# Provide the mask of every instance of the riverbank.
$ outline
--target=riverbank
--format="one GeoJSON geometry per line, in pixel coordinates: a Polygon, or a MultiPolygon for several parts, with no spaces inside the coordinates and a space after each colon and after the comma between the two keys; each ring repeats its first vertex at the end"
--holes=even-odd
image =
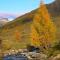
{"type": "Polygon", "coordinates": [[[48,57],[48,55],[43,53],[44,52],[38,52],[34,51],[30,52],[26,49],[17,49],[19,50],[14,49],[10,49],[10,50],[3,52],[3,54],[2,59],[0,59],[1,60],[58,60],[59,59],[60,60],[60,54],[58,53],[54,55],[52,55],[48,57]]]}
{"type": "Polygon", "coordinates": [[[36,60],[36,59],[40,60],[40,58],[42,58],[46,59],[47,57],[47,55],[40,53],[38,53],[35,51],[30,52],[26,49],[17,49],[19,50],[13,49],[9,49],[11,50],[8,50],[4,52],[3,53],[3,58],[2,56],[3,60],[13,59],[14,60],[14,59],[19,60],[17,59],[26,60],[36,60]]]}

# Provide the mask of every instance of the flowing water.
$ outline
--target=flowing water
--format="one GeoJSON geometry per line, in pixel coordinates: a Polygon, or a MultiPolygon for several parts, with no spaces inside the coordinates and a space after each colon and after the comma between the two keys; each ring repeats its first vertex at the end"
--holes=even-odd
{"type": "Polygon", "coordinates": [[[21,54],[16,54],[14,55],[8,55],[3,57],[3,60],[28,60],[27,57],[21,54]]]}

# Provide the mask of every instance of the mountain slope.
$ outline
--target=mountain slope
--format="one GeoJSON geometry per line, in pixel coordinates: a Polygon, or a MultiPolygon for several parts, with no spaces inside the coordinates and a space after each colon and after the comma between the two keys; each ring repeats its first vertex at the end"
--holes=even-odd
{"type": "MultiPolygon", "coordinates": [[[[0,34],[1,36],[0,37],[2,37],[3,42],[3,46],[8,49],[11,48],[21,48],[26,47],[27,44],[30,44],[30,40],[28,39],[30,39],[29,34],[30,36],[30,26],[32,22],[34,15],[35,14],[37,9],[35,10],[34,10],[24,15],[17,18],[13,21],[8,23],[3,27],[2,26],[2,30],[0,30],[1,33],[0,34]],[[7,47],[8,42],[9,44],[7,47]],[[21,45],[22,43],[22,47],[21,45]]],[[[60,36],[60,22],[59,24],[60,18],[59,19],[60,15],[60,14],[58,10],[60,9],[60,7],[57,6],[60,6],[55,3],[59,3],[60,5],[59,0],[56,0],[56,1],[52,3],[47,5],[47,7],[52,19],[53,19],[53,21],[56,25],[58,30],[57,35],[58,35],[57,39],[59,39],[60,41],[59,34],[60,36]],[[57,9],[56,10],[56,8],[57,8],[57,9]]]]}
{"type": "Polygon", "coordinates": [[[0,27],[1,27],[6,24],[8,23],[6,22],[9,22],[7,18],[3,18],[1,19],[0,20],[0,27]]]}

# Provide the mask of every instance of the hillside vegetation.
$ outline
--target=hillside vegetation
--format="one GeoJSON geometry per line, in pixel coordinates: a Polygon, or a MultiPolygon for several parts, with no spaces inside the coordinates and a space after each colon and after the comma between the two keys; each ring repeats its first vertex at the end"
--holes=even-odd
{"type": "MultiPolygon", "coordinates": [[[[31,25],[33,21],[34,16],[36,12],[38,9],[34,10],[26,14],[15,19],[15,20],[8,23],[0,29],[0,38],[2,41],[2,43],[1,43],[4,50],[11,49],[17,48],[16,49],[22,48],[26,48],[26,45],[30,44],[31,41],[30,40],[31,26],[31,25]]],[[[57,13],[59,12],[55,11],[56,7],[53,7],[57,5],[55,5],[56,1],[52,3],[51,2],[51,4],[47,5],[47,10],[48,8],[49,13],[51,16],[51,18],[54,23],[57,27],[57,32],[56,37],[57,35],[57,40],[60,40],[60,36],[59,38],[60,32],[60,22],[59,24],[60,20],[60,15],[58,14],[57,13]],[[51,6],[53,4],[52,8],[51,6]],[[56,12],[56,13],[55,13],[55,12],[56,12]]],[[[59,7],[58,8],[59,10],[59,7]]]]}

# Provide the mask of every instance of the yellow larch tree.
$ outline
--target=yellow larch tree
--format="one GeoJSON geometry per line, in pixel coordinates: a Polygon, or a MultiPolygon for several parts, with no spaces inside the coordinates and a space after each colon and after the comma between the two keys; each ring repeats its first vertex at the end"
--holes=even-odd
{"type": "Polygon", "coordinates": [[[42,0],[41,3],[37,11],[36,12],[35,17],[34,15],[33,21],[31,27],[31,44],[35,46],[40,46],[41,45],[46,47],[44,48],[46,48],[52,44],[53,44],[53,43],[55,40],[56,27],[52,21],[52,19],[51,19],[45,4],[44,4],[42,0]]]}

